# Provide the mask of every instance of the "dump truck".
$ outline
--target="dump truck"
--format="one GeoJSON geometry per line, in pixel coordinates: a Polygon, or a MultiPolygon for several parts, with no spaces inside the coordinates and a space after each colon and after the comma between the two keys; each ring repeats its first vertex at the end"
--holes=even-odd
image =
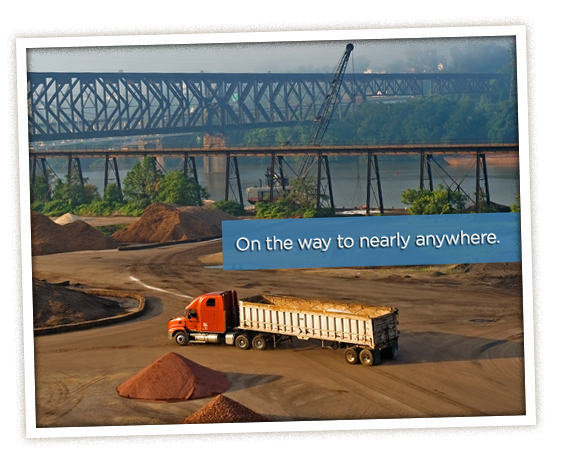
{"type": "Polygon", "coordinates": [[[350,364],[360,363],[370,366],[380,363],[383,358],[391,359],[398,355],[398,310],[392,307],[309,299],[277,295],[259,295],[239,300],[235,290],[206,293],[197,297],[185,308],[184,315],[170,319],[168,326],[168,335],[179,345],[184,346],[190,343],[212,343],[229,345],[244,350],[253,349],[261,351],[285,341],[290,341],[295,337],[300,340],[320,340],[323,347],[343,348],[345,360],[350,364]]]}

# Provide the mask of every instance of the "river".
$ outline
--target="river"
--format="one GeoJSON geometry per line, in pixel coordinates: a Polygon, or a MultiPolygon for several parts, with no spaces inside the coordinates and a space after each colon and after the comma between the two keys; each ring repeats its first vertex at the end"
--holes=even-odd
{"type": "MultiPolygon", "coordinates": [[[[337,208],[350,208],[363,206],[366,201],[366,187],[367,161],[366,157],[351,157],[330,162],[334,201],[337,208]]],[[[380,175],[384,207],[388,209],[405,207],[401,200],[402,192],[409,188],[418,189],[420,184],[420,168],[419,157],[387,157],[379,157],[380,175]]],[[[519,193],[519,172],[517,164],[499,165],[487,164],[490,198],[493,202],[509,206],[515,203],[519,193]]],[[[452,185],[451,180],[447,174],[460,184],[462,189],[474,197],[476,179],[475,160],[459,165],[444,165],[444,171],[435,166],[431,168],[435,188],[437,184],[452,185]]],[[[247,187],[259,185],[261,179],[265,183],[265,175],[269,162],[262,164],[256,161],[239,159],[239,165],[243,196],[245,201],[247,187]]],[[[225,195],[225,173],[203,173],[202,161],[198,160],[198,179],[201,185],[205,186],[213,200],[223,199],[225,195]]],[[[83,171],[85,177],[103,193],[104,172],[101,168],[83,171]]],[[[120,178],[122,182],[129,169],[119,169],[120,178]]],[[[295,177],[290,169],[286,168],[286,172],[289,177],[295,177]]],[[[436,160],[438,164],[445,164],[439,156],[436,160]]],[[[372,207],[377,207],[377,200],[373,199],[372,207]]]]}

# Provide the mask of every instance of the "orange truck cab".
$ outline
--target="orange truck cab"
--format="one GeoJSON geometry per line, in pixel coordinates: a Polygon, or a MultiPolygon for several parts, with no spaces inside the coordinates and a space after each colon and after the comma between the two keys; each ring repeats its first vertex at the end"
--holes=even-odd
{"type": "Polygon", "coordinates": [[[238,296],[235,290],[229,291],[220,291],[204,294],[194,299],[191,303],[187,305],[183,316],[172,318],[168,324],[168,331],[169,337],[174,339],[178,345],[185,345],[189,343],[221,343],[225,340],[233,340],[238,322],[238,296]]]}

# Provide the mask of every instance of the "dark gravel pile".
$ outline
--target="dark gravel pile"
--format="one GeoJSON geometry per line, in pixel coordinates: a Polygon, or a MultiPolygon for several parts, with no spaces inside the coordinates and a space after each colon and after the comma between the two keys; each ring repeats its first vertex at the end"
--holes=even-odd
{"type": "Polygon", "coordinates": [[[183,423],[192,424],[219,423],[233,423],[256,422],[267,422],[272,420],[258,413],[223,395],[219,395],[201,409],[185,419],[183,423]]]}
{"type": "Polygon", "coordinates": [[[42,280],[33,279],[33,302],[34,328],[57,326],[77,323],[115,316],[125,312],[119,303],[109,299],[48,283],[42,280]]]}

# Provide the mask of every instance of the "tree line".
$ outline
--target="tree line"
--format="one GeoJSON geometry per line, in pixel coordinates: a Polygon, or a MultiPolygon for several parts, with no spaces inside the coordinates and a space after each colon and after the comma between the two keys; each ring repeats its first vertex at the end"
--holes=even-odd
{"type": "Polygon", "coordinates": [[[96,186],[88,183],[88,179],[84,178],[82,183],[77,170],[65,176],[65,181],[59,178],[49,177],[47,181],[44,177],[37,177],[35,183],[31,185],[31,208],[48,216],[57,216],[67,213],[82,215],[109,215],[116,214],[136,216],[141,215],[146,207],[156,202],[176,204],[184,206],[194,206],[203,204],[203,200],[209,198],[209,192],[193,180],[185,176],[182,171],[163,172],[157,167],[156,159],[146,156],[142,161],[135,163],[132,169],[125,175],[122,191],[116,183],[111,183],[106,186],[101,196],[96,186]]]}
{"type": "MultiPolygon", "coordinates": [[[[345,118],[332,120],[322,142],[323,145],[361,145],[427,143],[512,142],[518,140],[518,116],[516,100],[509,99],[494,103],[484,98],[479,99],[467,96],[457,97],[434,96],[427,98],[410,98],[401,103],[388,104],[368,102],[362,103],[353,111],[348,113],[345,118]]],[[[274,128],[261,128],[230,133],[230,145],[247,146],[311,145],[310,126],[305,126],[274,128]]]]}

